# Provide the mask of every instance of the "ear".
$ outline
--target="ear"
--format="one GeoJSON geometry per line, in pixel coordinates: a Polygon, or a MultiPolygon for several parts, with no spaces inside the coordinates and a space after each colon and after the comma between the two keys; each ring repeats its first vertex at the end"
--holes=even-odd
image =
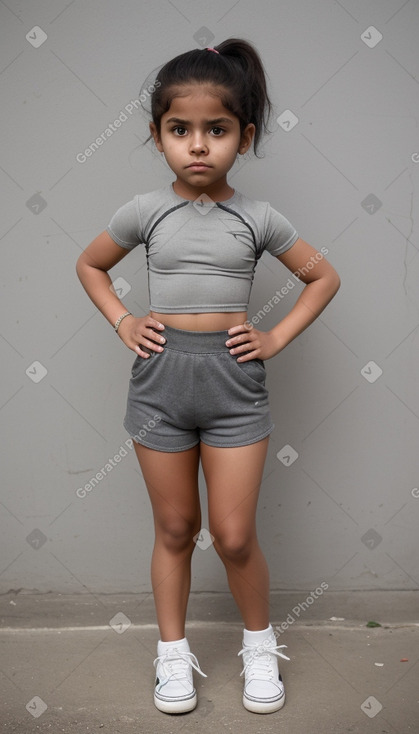
{"type": "Polygon", "coordinates": [[[149,125],[150,132],[154,140],[154,142],[159,152],[164,152],[163,149],[160,136],[157,130],[156,126],[154,122],[150,122],[149,125]]]}
{"type": "Polygon", "coordinates": [[[253,123],[249,123],[242,132],[238,149],[238,153],[242,155],[247,152],[251,145],[255,132],[255,126],[253,123]]]}

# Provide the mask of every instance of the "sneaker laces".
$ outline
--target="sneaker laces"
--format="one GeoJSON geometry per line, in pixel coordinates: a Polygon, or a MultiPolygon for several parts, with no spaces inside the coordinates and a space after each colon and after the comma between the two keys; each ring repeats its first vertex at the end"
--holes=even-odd
{"type": "Polygon", "coordinates": [[[172,679],[179,681],[187,677],[189,672],[189,668],[191,667],[204,677],[207,677],[200,668],[197,658],[191,651],[180,651],[176,648],[172,648],[167,652],[155,659],[153,664],[156,668],[159,662],[162,666],[162,670],[165,677],[159,682],[158,691],[172,679]]]}
{"type": "Polygon", "coordinates": [[[272,660],[269,655],[275,655],[289,661],[290,659],[279,650],[288,646],[284,645],[269,647],[263,644],[259,644],[251,647],[244,647],[237,655],[242,655],[246,654],[247,659],[244,663],[243,669],[240,675],[248,673],[251,677],[255,677],[259,679],[269,679],[273,676],[272,660]]]}

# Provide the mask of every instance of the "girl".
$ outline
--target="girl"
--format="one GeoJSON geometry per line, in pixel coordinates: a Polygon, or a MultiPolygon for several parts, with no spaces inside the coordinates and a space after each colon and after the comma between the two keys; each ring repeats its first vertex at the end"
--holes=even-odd
{"type": "Polygon", "coordinates": [[[253,146],[255,154],[262,133],[266,131],[271,108],[261,59],[251,44],[239,39],[228,39],[215,48],[192,50],[164,64],[157,76],[152,97],[151,135],[175,176],[175,181],[156,191],[135,197],[116,212],[105,231],[93,240],[77,261],[77,272],[86,292],[114,328],[125,345],[137,354],[132,370],[124,425],[132,437],[152,505],[155,529],[151,577],[160,636],[157,648],[154,700],[156,707],[167,714],[191,711],[197,704],[192,668],[204,676],[184,634],[191,575],[191,558],[201,525],[197,469],[201,460],[207,488],[209,527],[215,549],[224,564],[230,588],[244,622],[243,644],[244,708],[260,714],[279,710],[285,702],[284,687],[278,669],[278,656],[283,657],[269,620],[269,581],[267,564],[258,543],[255,518],[259,490],[272,424],[265,385],[264,361],[277,355],[318,316],[339,289],[339,276],[323,256],[300,238],[292,225],[266,202],[250,200],[229,185],[226,178],[237,157],[253,146]],[[253,329],[246,315],[256,263],[265,249],[293,273],[302,270],[301,280],[306,284],[293,308],[271,331],[253,329]],[[150,314],[141,318],[128,312],[112,289],[108,272],[139,243],[145,246],[149,280],[150,314]]]}

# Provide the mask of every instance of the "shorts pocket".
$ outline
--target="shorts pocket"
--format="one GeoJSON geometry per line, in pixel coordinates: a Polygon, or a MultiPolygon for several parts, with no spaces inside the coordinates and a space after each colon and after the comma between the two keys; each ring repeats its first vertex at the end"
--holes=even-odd
{"type": "Polygon", "coordinates": [[[150,358],[144,358],[138,355],[137,356],[132,366],[131,373],[131,377],[134,379],[139,376],[148,364],[154,361],[155,356],[158,354],[154,352],[150,352],[150,358]]]}
{"type": "Polygon", "coordinates": [[[247,378],[258,384],[260,386],[264,386],[266,378],[266,372],[263,360],[257,359],[250,360],[243,362],[237,362],[237,358],[234,358],[236,365],[243,375],[247,378]]]}

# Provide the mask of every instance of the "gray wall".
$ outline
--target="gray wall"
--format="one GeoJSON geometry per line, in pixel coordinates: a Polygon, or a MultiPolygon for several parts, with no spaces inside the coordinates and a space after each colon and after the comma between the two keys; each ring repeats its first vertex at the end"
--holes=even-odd
{"type": "MultiPolygon", "coordinates": [[[[325,247],[343,282],[337,297],[314,325],[267,365],[276,431],[272,434],[258,513],[260,539],[270,565],[272,589],[313,589],[323,581],[332,589],[411,589],[417,587],[419,489],[418,448],[419,240],[415,225],[419,168],[418,107],[418,2],[399,0],[270,0],[156,1],[11,0],[0,4],[0,67],[2,134],[0,139],[2,314],[0,329],[3,378],[0,386],[2,471],[0,588],[68,592],[150,591],[149,562],[153,538],[151,510],[142,478],[122,425],[130,367],[133,357],[85,295],[75,275],[75,262],[82,249],[104,228],[117,208],[134,196],[173,181],[171,172],[149,145],[141,147],[148,131],[143,113],[127,111],[146,77],[165,60],[190,48],[216,44],[231,35],[254,41],[265,63],[276,110],[263,161],[248,156],[232,171],[231,184],[249,196],[269,201],[293,222],[301,236],[317,248],[325,247]],[[124,111],[127,118],[91,157],[79,163],[77,157],[124,111]],[[76,495],[118,452],[121,459],[84,498],[76,495]]],[[[252,317],[284,286],[283,299],[259,323],[269,330],[292,306],[302,285],[286,286],[290,273],[266,255],[259,265],[249,313],[252,317]]],[[[125,305],[139,315],[147,312],[145,253],[139,248],[110,273],[126,281],[125,305]]],[[[194,553],[194,591],[227,590],[223,568],[212,546],[194,553]]],[[[205,485],[200,483],[205,508],[205,485]]]]}

